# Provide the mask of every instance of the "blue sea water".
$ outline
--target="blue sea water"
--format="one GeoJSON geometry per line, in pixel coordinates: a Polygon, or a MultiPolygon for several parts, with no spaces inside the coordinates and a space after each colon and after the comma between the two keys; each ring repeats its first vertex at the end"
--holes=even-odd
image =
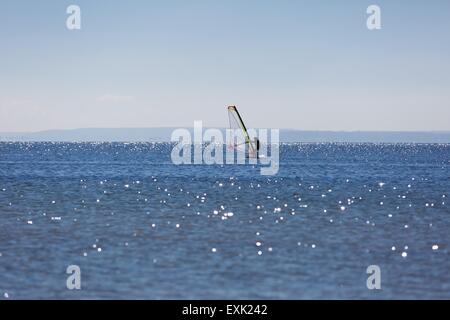
{"type": "Polygon", "coordinates": [[[450,186],[450,144],[283,144],[280,150],[280,170],[276,176],[262,176],[257,165],[173,165],[170,156],[172,145],[153,143],[0,143],[0,299],[297,299],[450,299],[450,209],[448,201],[450,186]],[[68,265],[78,265],[81,270],[81,290],[67,290],[68,265]],[[381,271],[381,290],[369,290],[366,285],[369,265],[378,265],[381,271]]]}

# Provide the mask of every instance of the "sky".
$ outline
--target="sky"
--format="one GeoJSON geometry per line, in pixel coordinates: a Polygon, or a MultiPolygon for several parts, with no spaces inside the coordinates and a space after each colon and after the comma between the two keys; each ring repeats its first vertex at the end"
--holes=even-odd
{"type": "Polygon", "coordinates": [[[288,128],[305,130],[372,131],[450,131],[450,1],[313,0],[308,1],[224,0],[107,1],[103,0],[44,0],[38,1],[4,0],[0,7],[0,132],[35,131],[54,129],[134,127],[192,127],[194,120],[202,120],[207,127],[224,127],[228,125],[226,105],[237,105],[248,127],[263,128],[288,128]],[[81,30],[69,30],[66,26],[66,7],[76,3],[81,9],[81,30]],[[381,30],[368,30],[366,8],[374,3],[381,8],[381,30]]]}

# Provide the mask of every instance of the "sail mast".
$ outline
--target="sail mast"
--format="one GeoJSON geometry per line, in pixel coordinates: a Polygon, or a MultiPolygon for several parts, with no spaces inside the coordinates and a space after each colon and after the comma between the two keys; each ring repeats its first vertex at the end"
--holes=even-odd
{"type": "Polygon", "coordinates": [[[237,106],[229,106],[228,109],[229,113],[230,129],[232,126],[232,118],[230,117],[233,117],[240,127],[240,128],[244,133],[245,137],[247,141],[246,141],[250,146],[252,153],[255,153],[255,147],[254,147],[249,135],[246,127],[243,121],[241,116],[236,107],[237,106]]]}

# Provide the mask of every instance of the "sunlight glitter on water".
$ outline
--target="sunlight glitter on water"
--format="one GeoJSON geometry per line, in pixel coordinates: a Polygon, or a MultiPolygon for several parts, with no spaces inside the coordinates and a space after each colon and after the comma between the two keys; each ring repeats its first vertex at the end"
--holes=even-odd
{"type": "MultiPolygon", "coordinates": [[[[442,160],[450,154],[445,147],[422,146],[424,157],[415,148],[407,168],[396,157],[399,148],[407,155],[411,147],[381,146],[303,145],[299,154],[289,149],[285,152],[279,176],[270,178],[255,175],[246,167],[176,167],[169,164],[165,147],[128,144],[122,152],[116,146],[97,144],[65,147],[66,158],[78,161],[73,166],[62,163],[31,162],[28,166],[15,165],[11,168],[0,164],[2,177],[0,197],[1,224],[16,232],[3,234],[2,265],[9,266],[13,235],[20,231],[20,252],[15,252],[40,267],[42,259],[38,253],[26,250],[34,236],[44,240],[44,246],[49,246],[64,259],[55,262],[62,270],[66,261],[81,257],[94,266],[107,265],[125,275],[135,267],[130,260],[154,267],[166,267],[188,278],[197,276],[197,270],[217,270],[217,261],[222,259],[243,267],[235,272],[267,270],[269,278],[275,274],[290,274],[289,265],[301,265],[306,279],[311,282],[317,274],[327,274],[331,265],[347,265],[340,271],[347,280],[365,268],[362,264],[369,260],[395,270],[399,259],[405,262],[404,268],[412,273],[434,266],[422,265],[422,261],[434,260],[435,266],[447,266],[449,217],[445,201],[449,177],[441,172],[442,160]],[[50,175],[55,169],[64,174],[59,179],[50,175]],[[386,171],[378,166],[373,159],[385,162],[386,171]],[[95,165],[93,160],[103,161],[101,165],[95,165]],[[166,152],[155,153],[155,147],[166,152]],[[365,161],[355,160],[355,154],[365,161]],[[115,161],[108,157],[115,153],[115,161]],[[93,243],[93,236],[100,240],[93,243]]],[[[286,297],[292,297],[303,289],[301,284],[285,282],[286,297]]],[[[161,269],[151,269],[162,287],[167,280],[161,269]]],[[[433,286],[433,279],[425,278],[422,286],[433,286]]],[[[30,145],[27,151],[35,155],[39,147],[30,145]]],[[[348,288],[358,289],[358,283],[347,283],[348,288]]],[[[137,283],[142,292],[152,293],[137,283]]],[[[393,278],[403,279],[404,275],[396,274],[393,278]]],[[[53,144],[45,150],[61,147],[53,144]]],[[[237,290],[231,282],[229,290],[237,290]]],[[[215,273],[205,271],[209,278],[215,273]]],[[[15,288],[13,279],[8,287],[15,288]]],[[[10,155],[17,158],[15,149],[10,155]]],[[[51,156],[51,151],[46,151],[46,157],[51,156]]]]}

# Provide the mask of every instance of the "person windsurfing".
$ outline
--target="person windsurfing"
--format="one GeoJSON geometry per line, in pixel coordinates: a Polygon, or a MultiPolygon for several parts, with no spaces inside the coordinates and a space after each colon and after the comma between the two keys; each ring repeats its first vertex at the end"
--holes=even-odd
{"type": "Polygon", "coordinates": [[[228,113],[230,125],[230,129],[240,129],[243,134],[245,139],[245,143],[249,148],[249,157],[254,157],[259,158],[259,151],[260,145],[259,141],[256,137],[252,140],[242,119],[238,111],[236,106],[228,106],[228,113]]]}
{"type": "Polygon", "coordinates": [[[259,159],[259,158],[260,142],[258,138],[256,137],[253,139],[255,140],[256,150],[256,158],[259,159]]]}

